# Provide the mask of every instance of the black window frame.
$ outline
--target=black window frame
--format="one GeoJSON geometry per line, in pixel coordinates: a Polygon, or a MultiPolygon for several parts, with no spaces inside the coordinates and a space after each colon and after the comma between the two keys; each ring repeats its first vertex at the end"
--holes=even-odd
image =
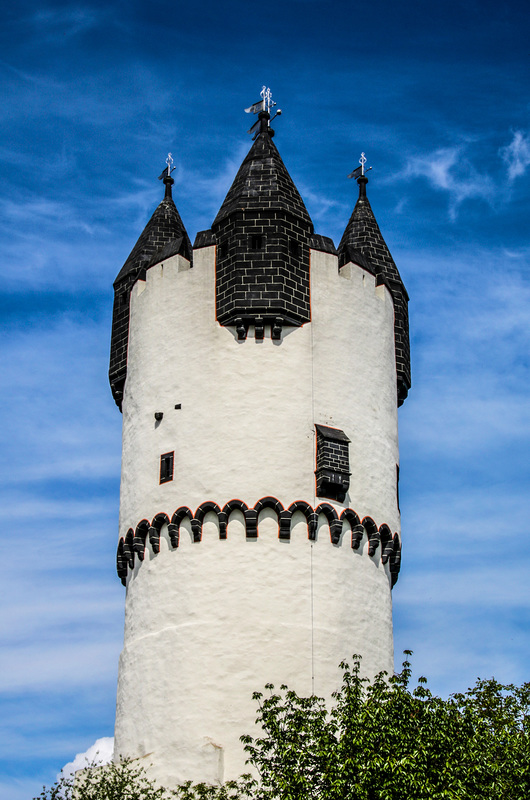
{"type": "Polygon", "coordinates": [[[165,453],[160,456],[160,462],[159,483],[161,484],[172,481],[174,476],[174,451],[170,451],[172,452],[165,453]]]}

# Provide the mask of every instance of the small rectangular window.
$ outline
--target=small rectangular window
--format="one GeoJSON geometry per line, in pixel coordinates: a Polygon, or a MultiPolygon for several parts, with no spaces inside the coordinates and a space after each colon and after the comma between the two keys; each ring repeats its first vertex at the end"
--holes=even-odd
{"type": "Polygon", "coordinates": [[[226,240],[221,243],[220,248],[220,257],[225,258],[228,254],[228,241],[226,240]]]}
{"type": "Polygon", "coordinates": [[[174,451],[172,452],[161,455],[160,460],[160,484],[173,480],[174,460],[174,451]]]}
{"type": "Polygon", "coordinates": [[[249,238],[251,239],[250,244],[250,248],[253,250],[259,250],[263,249],[263,236],[260,234],[254,234],[249,238]]]}

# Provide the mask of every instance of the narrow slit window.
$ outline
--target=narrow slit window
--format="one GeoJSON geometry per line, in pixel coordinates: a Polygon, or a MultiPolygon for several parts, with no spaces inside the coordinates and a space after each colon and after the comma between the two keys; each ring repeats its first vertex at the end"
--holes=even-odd
{"type": "Polygon", "coordinates": [[[250,248],[253,250],[259,250],[263,249],[263,236],[260,234],[252,234],[250,238],[250,248]]]}
{"type": "Polygon", "coordinates": [[[290,239],[289,242],[289,251],[290,255],[296,258],[300,257],[300,247],[299,242],[294,239],[290,239]]]}
{"type": "Polygon", "coordinates": [[[174,462],[174,451],[172,452],[161,455],[160,460],[160,484],[173,480],[174,462]]]}

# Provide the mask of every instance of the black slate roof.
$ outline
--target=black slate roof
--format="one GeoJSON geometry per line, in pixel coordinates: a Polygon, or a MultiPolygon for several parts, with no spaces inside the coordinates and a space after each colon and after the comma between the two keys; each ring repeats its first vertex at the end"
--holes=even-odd
{"type": "Polygon", "coordinates": [[[114,283],[115,294],[113,312],[109,376],[113,396],[120,409],[123,397],[123,392],[127,371],[130,293],[137,279],[145,279],[145,272],[150,266],[179,253],[191,262],[192,256],[191,243],[171,195],[172,178],[163,181],[166,185],[166,195],[154,212],[120,271],[114,283]]]}
{"type": "Polygon", "coordinates": [[[347,249],[354,250],[363,257],[367,257],[373,273],[389,281],[397,281],[405,289],[397,267],[384,240],[367,197],[361,194],[358,200],[338,246],[339,259],[342,255],[341,263],[345,263],[344,258],[347,249]]]}
{"type": "MultiPolygon", "coordinates": [[[[181,240],[177,248],[173,253],[178,252],[191,262],[192,256],[192,250],[191,243],[178,211],[172,198],[165,197],[154,212],[116,278],[115,284],[120,283],[132,273],[138,273],[142,268],[146,267],[151,263],[156,263],[154,256],[176,240],[181,240]]],[[[168,257],[167,253],[171,248],[167,248],[165,257],[168,257]]]]}
{"type": "Polygon", "coordinates": [[[359,264],[376,276],[377,284],[384,283],[392,294],[395,312],[395,331],[396,363],[398,383],[398,401],[400,405],[406,397],[411,384],[408,314],[408,295],[397,267],[384,240],[366,194],[367,178],[359,178],[360,195],[338,247],[339,267],[350,262],[359,264]]]}
{"type": "Polygon", "coordinates": [[[233,212],[257,209],[282,210],[298,217],[312,227],[312,222],[303,201],[290,176],[271,137],[270,132],[260,132],[241,166],[212,225],[212,229],[233,212]]]}

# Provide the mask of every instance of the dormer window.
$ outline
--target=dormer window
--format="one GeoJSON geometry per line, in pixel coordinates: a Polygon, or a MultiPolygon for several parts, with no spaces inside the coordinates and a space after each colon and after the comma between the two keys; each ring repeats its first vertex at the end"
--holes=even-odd
{"type": "Polygon", "coordinates": [[[342,430],[317,424],[315,425],[317,437],[316,460],[316,474],[317,496],[324,497],[343,503],[350,484],[349,455],[348,447],[350,440],[342,430]]]}

